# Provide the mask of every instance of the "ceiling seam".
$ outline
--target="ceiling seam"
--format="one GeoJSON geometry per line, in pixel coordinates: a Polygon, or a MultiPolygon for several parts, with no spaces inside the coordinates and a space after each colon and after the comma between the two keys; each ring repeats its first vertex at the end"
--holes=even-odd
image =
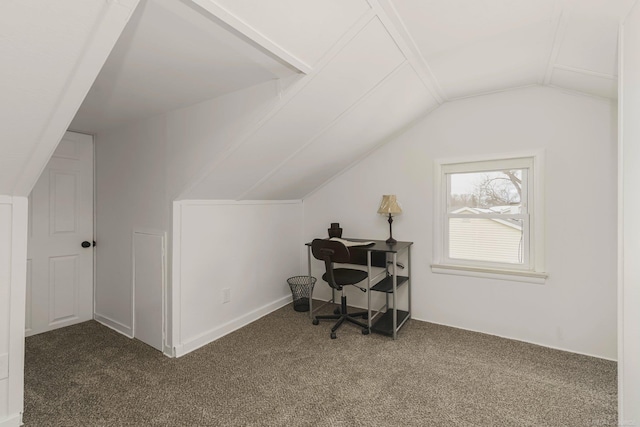
{"type": "Polygon", "coordinates": [[[533,87],[543,86],[537,83],[530,84],[526,84],[507,88],[486,91],[474,94],[467,95],[451,98],[450,101],[456,101],[473,98],[505,92],[533,87]]]}
{"type": "Polygon", "coordinates": [[[67,76],[61,89],[58,93],[52,110],[48,115],[45,123],[38,133],[37,142],[28,153],[27,161],[20,173],[11,184],[11,195],[29,194],[35,185],[38,179],[74,117],[64,118],[70,110],[76,113],[79,108],[117,41],[137,7],[139,0],[132,0],[127,2],[105,3],[102,8],[102,13],[96,18],[89,36],[83,44],[79,55],[67,76]],[[79,82],[88,83],[88,79],[92,82],[80,91],[70,89],[79,82]],[[118,25],[118,32],[116,38],[107,27],[118,25]],[[66,123],[62,131],[57,130],[57,122],[64,119],[66,123]],[[55,139],[55,144],[44,149],[48,142],[55,139]],[[98,64],[99,70],[91,69],[98,64]]]}
{"type": "Polygon", "coordinates": [[[192,191],[199,185],[222,163],[226,160],[252,137],[257,132],[267,123],[272,119],[290,102],[327,66],[331,63],[334,58],[362,31],[366,28],[371,21],[377,17],[373,10],[369,10],[360,17],[340,38],[329,50],[322,58],[317,66],[302,78],[293,83],[292,87],[280,97],[277,87],[275,88],[277,100],[272,108],[248,130],[241,135],[231,146],[221,153],[220,157],[209,166],[204,167],[200,172],[197,178],[187,185],[177,194],[182,197],[192,191]]]}
{"type": "Polygon", "coordinates": [[[556,64],[554,68],[561,70],[568,71],[600,78],[612,80],[617,80],[618,76],[605,73],[597,72],[592,70],[576,67],[559,64],[556,64]]]}
{"type": "Polygon", "coordinates": [[[592,94],[575,89],[571,89],[564,87],[559,86],[552,84],[550,84],[545,86],[547,86],[556,90],[572,95],[581,96],[591,98],[595,100],[603,102],[608,104],[615,103],[617,104],[617,100],[607,97],[592,94]]]}
{"type": "Polygon", "coordinates": [[[221,22],[243,36],[250,40],[261,48],[265,50],[290,66],[305,74],[309,74],[313,69],[313,67],[268,37],[233,13],[226,9],[214,0],[190,0],[190,2],[202,9],[210,16],[221,22]]]}
{"type": "Polygon", "coordinates": [[[620,20],[620,25],[624,25],[628,17],[636,6],[640,0],[635,0],[631,5],[627,11],[623,15],[620,20]]]}
{"type": "Polygon", "coordinates": [[[418,117],[387,137],[382,139],[379,143],[374,145],[367,151],[337,173],[333,175],[328,179],[300,198],[303,202],[317,192],[338,178],[363,161],[373,153],[388,143],[398,138],[427,117],[436,110],[442,106],[442,104],[437,104],[437,105],[429,109],[418,117]]]}
{"type": "Polygon", "coordinates": [[[428,63],[421,53],[415,41],[406,27],[399,14],[390,0],[384,0],[387,8],[383,7],[378,0],[367,0],[371,7],[375,10],[379,17],[385,28],[400,50],[405,56],[427,89],[440,105],[449,100],[448,96],[431,69],[428,63]],[[391,13],[401,28],[397,27],[389,13],[391,13]],[[386,9],[391,9],[388,13],[386,9]]]}
{"type": "Polygon", "coordinates": [[[237,199],[242,199],[265,182],[286,165],[291,160],[332,128],[345,117],[372,96],[376,91],[380,87],[390,80],[394,76],[399,73],[402,68],[409,62],[406,59],[397,66],[377,83],[366,92],[351,105],[324,127],[314,135],[304,144],[296,150],[289,156],[269,172],[261,179],[244,192],[239,195],[237,199]]]}
{"type": "Polygon", "coordinates": [[[544,74],[541,80],[541,84],[547,85],[550,83],[555,66],[566,34],[566,30],[568,26],[570,12],[570,8],[567,4],[567,0],[563,0],[559,3],[556,3],[554,13],[556,24],[552,45],[544,74]]]}

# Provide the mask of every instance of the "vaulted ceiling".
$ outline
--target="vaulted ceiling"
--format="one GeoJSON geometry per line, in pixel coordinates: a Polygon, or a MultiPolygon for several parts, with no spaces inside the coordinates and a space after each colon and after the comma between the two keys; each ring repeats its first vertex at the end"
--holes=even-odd
{"type": "Polygon", "coordinates": [[[434,84],[439,95],[446,100],[533,84],[543,84],[608,98],[617,98],[617,40],[619,23],[632,4],[632,0],[391,0],[381,2],[390,16],[394,17],[403,36],[417,49],[421,65],[434,84]]]}
{"type": "Polygon", "coordinates": [[[255,48],[197,11],[175,0],[153,0],[141,2],[97,78],[72,123],[71,128],[81,132],[94,133],[219,96],[266,81],[291,76],[297,71],[255,48]]]}
{"type": "Polygon", "coordinates": [[[282,0],[265,2],[261,0],[149,0],[142,2],[73,121],[72,128],[92,132],[136,120],[270,80],[300,76],[259,125],[247,131],[204,170],[183,193],[181,198],[244,199],[301,199],[442,103],[462,98],[532,85],[546,85],[589,96],[611,99],[617,98],[617,37],[619,24],[634,0],[282,0]]]}

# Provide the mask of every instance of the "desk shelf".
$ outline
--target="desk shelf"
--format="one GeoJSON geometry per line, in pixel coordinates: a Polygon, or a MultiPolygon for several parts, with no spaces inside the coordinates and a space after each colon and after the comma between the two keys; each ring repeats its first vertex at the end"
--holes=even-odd
{"type": "MultiPolygon", "coordinates": [[[[386,312],[371,326],[371,330],[374,332],[390,336],[393,336],[394,332],[393,327],[393,310],[391,309],[386,312]]],[[[397,328],[399,329],[405,323],[409,316],[409,312],[401,310],[396,310],[397,314],[397,328]]]]}
{"type": "MultiPolygon", "coordinates": [[[[384,241],[364,239],[347,239],[345,240],[368,242],[366,246],[349,246],[350,256],[348,264],[367,265],[368,280],[367,285],[367,297],[368,325],[370,331],[390,336],[396,339],[398,331],[411,317],[411,247],[414,242],[405,242],[399,241],[391,245],[384,241]],[[393,290],[394,273],[396,276],[396,290],[406,285],[406,305],[407,311],[397,309],[398,295],[393,290]],[[375,314],[371,308],[371,295],[373,291],[384,293],[386,302],[375,314]],[[397,276],[397,257],[401,254],[406,254],[407,260],[407,276],[397,276]],[[386,268],[386,276],[374,285],[372,280],[377,280],[380,275],[373,276],[372,267],[386,268]],[[394,315],[396,317],[396,327],[394,331],[393,324],[394,315]]],[[[309,278],[312,276],[311,263],[312,254],[311,250],[312,242],[306,243],[307,249],[309,278]]],[[[310,306],[310,317],[313,317],[314,310],[310,306]]],[[[332,289],[332,301],[335,301],[335,293],[332,289]]],[[[384,270],[380,274],[385,274],[384,270]]]]}
{"type": "MultiPolygon", "coordinates": [[[[373,291],[389,293],[393,293],[393,276],[389,275],[374,285],[371,289],[373,291]]],[[[409,277],[401,276],[397,276],[397,289],[409,280],[409,277]]]]}

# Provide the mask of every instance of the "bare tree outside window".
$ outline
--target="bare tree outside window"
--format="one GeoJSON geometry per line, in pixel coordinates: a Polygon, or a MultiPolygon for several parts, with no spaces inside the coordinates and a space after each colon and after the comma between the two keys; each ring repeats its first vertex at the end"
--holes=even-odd
{"type": "Polygon", "coordinates": [[[466,207],[469,208],[481,208],[488,209],[499,206],[520,206],[522,197],[522,169],[510,170],[456,174],[451,177],[450,209],[455,210],[466,207]]]}
{"type": "Polygon", "coordinates": [[[483,261],[507,264],[522,264],[524,260],[524,227],[523,217],[523,185],[525,170],[521,169],[497,170],[455,173],[449,174],[448,223],[448,257],[452,259],[483,261]]]}
{"type": "Polygon", "coordinates": [[[534,229],[537,204],[533,196],[539,197],[542,190],[535,189],[536,156],[464,162],[459,161],[439,162],[439,176],[437,197],[439,212],[436,218],[440,233],[435,256],[437,268],[471,271],[475,269],[486,269],[504,274],[508,271],[533,271],[539,259],[539,250],[535,245],[542,241],[534,229]]]}

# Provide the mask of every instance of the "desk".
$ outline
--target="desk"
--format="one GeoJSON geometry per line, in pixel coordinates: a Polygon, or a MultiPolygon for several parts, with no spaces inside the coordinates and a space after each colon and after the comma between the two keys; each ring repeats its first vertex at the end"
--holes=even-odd
{"type": "MultiPolygon", "coordinates": [[[[352,258],[350,263],[367,266],[368,277],[367,282],[367,298],[368,326],[371,331],[391,336],[396,340],[399,329],[411,318],[411,247],[414,242],[405,242],[399,241],[393,245],[388,245],[385,241],[375,240],[345,238],[345,240],[360,242],[373,241],[374,245],[364,246],[356,246],[348,247],[352,258]],[[407,284],[407,293],[408,297],[407,311],[397,310],[397,287],[407,284]],[[386,303],[376,311],[372,317],[371,300],[371,291],[384,292],[386,303]],[[398,276],[397,271],[398,255],[407,252],[407,276],[398,276]],[[386,268],[381,273],[373,277],[372,272],[372,267],[379,267],[386,268]],[[392,299],[392,306],[390,306],[389,300],[390,294],[392,299]]],[[[308,251],[308,273],[311,278],[311,242],[306,243],[308,251]]],[[[312,295],[310,295],[310,315],[313,319],[312,295]]],[[[335,303],[335,293],[333,289],[331,302],[335,303]]]]}

